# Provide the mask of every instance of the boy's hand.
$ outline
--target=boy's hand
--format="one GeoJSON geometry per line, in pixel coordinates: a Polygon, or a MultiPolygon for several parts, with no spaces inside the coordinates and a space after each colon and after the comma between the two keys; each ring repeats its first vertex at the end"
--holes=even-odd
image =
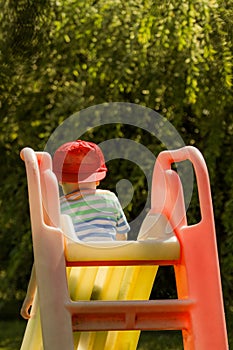
{"type": "Polygon", "coordinates": [[[116,240],[120,240],[124,241],[127,240],[127,234],[122,234],[116,233],[116,240]]]}

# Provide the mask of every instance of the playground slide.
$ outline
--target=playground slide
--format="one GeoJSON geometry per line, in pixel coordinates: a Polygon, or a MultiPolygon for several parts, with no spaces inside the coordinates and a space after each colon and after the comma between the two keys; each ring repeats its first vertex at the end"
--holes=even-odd
{"type": "MultiPolygon", "coordinates": [[[[161,305],[155,308],[155,313],[159,310],[166,313],[166,329],[183,329],[184,349],[228,349],[220,280],[214,224],[208,175],[203,159],[194,148],[188,147],[179,150],[172,151],[174,156],[165,151],[155,167],[152,191],[152,208],[142,225],[138,239],[153,240],[142,244],[138,242],[127,242],[118,250],[106,250],[105,260],[111,265],[110,260],[134,261],[134,257],[139,261],[166,261],[170,263],[177,261],[176,278],[179,299],[173,301],[167,300],[161,305]],[[169,170],[172,162],[181,161],[188,158],[194,163],[199,191],[202,220],[195,225],[187,226],[181,187],[177,175],[169,170]],[[165,215],[169,213],[168,218],[177,229],[177,235],[170,235],[170,229],[167,225],[165,215]],[[162,230],[155,228],[154,221],[160,222],[162,230]],[[212,276],[212,286],[208,288],[209,276],[212,276]],[[165,216],[157,221],[156,214],[165,216]],[[162,176],[161,168],[166,173],[166,177],[162,176]],[[201,256],[203,258],[200,266],[199,262],[201,256]],[[186,150],[190,152],[187,157],[186,150]]],[[[35,251],[35,262],[44,262],[37,265],[39,292],[45,297],[41,301],[41,307],[47,350],[54,348],[58,349],[73,348],[72,335],[71,324],[68,312],[64,310],[63,303],[71,304],[68,300],[64,259],[60,256],[64,254],[70,266],[77,261],[97,261],[103,255],[101,250],[78,243],[63,246],[63,237],[59,235],[67,230],[60,230],[58,195],[54,190],[57,186],[51,177],[46,177],[47,182],[44,187],[46,194],[44,203],[49,205],[45,207],[49,215],[49,221],[43,215],[40,184],[38,173],[38,162],[32,150],[26,148],[25,152],[29,185],[29,198],[34,248],[40,248],[35,251]],[[48,250],[48,245],[52,254],[40,254],[48,250]],[[43,267],[59,267],[48,271],[43,267]],[[48,309],[52,311],[46,315],[48,309]],[[62,303],[59,308],[60,299],[62,303]]],[[[71,300],[123,300],[148,299],[157,270],[156,266],[136,266],[114,267],[67,267],[67,276],[71,300]]],[[[78,332],[74,334],[74,350],[136,350],[140,331],[103,331],[101,332],[78,332]]],[[[43,350],[39,310],[37,296],[32,307],[32,316],[27,326],[21,349],[43,350]]],[[[164,317],[157,316],[155,320],[160,329],[164,329],[164,317]]],[[[37,155],[42,169],[41,160],[39,152],[37,155]]]]}
{"type": "MultiPolygon", "coordinates": [[[[90,296],[90,299],[99,300],[145,300],[149,298],[157,270],[157,268],[153,266],[144,267],[138,266],[128,266],[126,267],[108,267],[92,268],[91,277],[96,273],[94,284],[87,283],[86,286],[87,294],[81,290],[74,291],[74,295],[70,294],[73,300],[77,300],[84,299],[85,295],[90,296]]],[[[140,331],[111,331],[107,332],[89,332],[75,333],[74,337],[75,341],[75,349],[79,350],[83,349],[90,350],[111,350],[124,349],[135,350],[139,339],[140,331]]],[[[69,281],[78,281],[82,285],[83,282],[88,279],[89,272],[87,271],[87,267],[85,272],[82,268],[72,268],[70,275],[69,281]]],[[[70,284],[70,291],[72,287],[70,284]]]]}
{"type": "MultiPolygon", "coordinates": [[[[118,266],[114,267],[67,267],[67,274],[68,286],[70,293],[70,298],[74,300],[146,300],[149,298],[157,270],[157,266],[118,266]]],[[[134,350],[136,349],[140,331],[106,331],[101,332],[74,332],[74,350],[106,350],[123,349],[134,350]]],[[[39,307],[39,298],[35,297],[30,318],[27,324],[23,341],[21,346],[21,350],[43,350],[42,334],[41,327],[39,307]]],[[[30,211],[34,214],[38,207],[38,203],[41,204],[42,194],[41,182],[39,180],[39,171],[36,156],[40,158],[41,154],[36,155],[32,150],[25,150],[25,157],[28,158],[26,162],[29,192],[35,187],[33,195],[29,196],[30,207],[30,211]],[[35,201],[35,190],[38,195],[35,201]]],[[[54,202],[58,203],[58,193],[54,194],[52,190],[54,187],[48,182],[50,191],[45,195],[50,194],[49,200],[52,202],[48,209],[53,211],[54,202]]],[[[44,157],[45,166],[46,170],[50,162],[46,163],[49,159],[44,157]]],[[[39,225],[41,222],[41,212],[39,212],[32,217],[33,220],[36,215],[40,216],[39,225]]],[[[33,227],[38,224],[36,219],[32,226],[33,227]]],[[[62,232],[68,232],[64,227],[62,232]]],[[[139,239],[146,239],[149,237],[146,236],[139,239]]],[[[41,164],[41,171],[44,170],[41,164]]],[[[46,199],[43,204],[47,204],[46,199]]],[[[143,232],[148,231],[143,228],[143,232]]],[[[139,236],[142,231],[140,230],[139,236]]]]}
{"type": "Polygon", "coordinates": [[[43,349],[42,342],[42,338],[40,320],[40,314],[39,309],[38,296],[37,292],[36,292],[31,311],[31,317],[27,323],[27,324],[23,340],[20,349],[25,350],[41,350],[43,349]]]}
{"type": "MultiPolygon", "coordinates": [[[[153,266],[133,266],[117,267],[77,267],[67,268],[68,281],[71,299],[74,300],[123,300],[145,300],[149,298],[150,294],[157,271],[157,267],[153,266]]],[[[140,335],[140,331],[104,331],[100,332],[74,332],[74,350],[115,350],[119,349],[136,350],[138,341],[140,335]]],[[[28,322],[25,333],[22,345],[21,350],[43,350],[38,301],[36,296],[32,309],[32,316],[28,322]]]]}

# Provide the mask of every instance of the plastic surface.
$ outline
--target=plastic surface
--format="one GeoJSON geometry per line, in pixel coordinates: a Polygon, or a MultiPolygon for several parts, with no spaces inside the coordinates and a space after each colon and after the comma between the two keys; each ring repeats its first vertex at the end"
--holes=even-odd
{"type": "MultiPolygon", "coordinates": [[[[77,267],[67,268],[67,280],[64,274],[66,262],[66,254],[69,246],[76,250],[70,257],[76,259],[76,252],[83,257],[87,251],[95,258],[102,255],[102,249],[110,252],[109,258],[114,254],[117,261],[127,256],[126,249],[131,242],[114,242],[112,249],[102,247],[107,242],[101,242],[99,247],[91,246],[78,241],[74,235],[72,222],[68,216],[60,216],[57,183],[51,170],[51,162],[48,154],[35,153],[30,149],[23,149],[22,156],[26,163],[29,192],[29,199],[32,225],[33,243],[38,287],[39,303],[37,297],[33,306],[32,316],[28,323],[22,345],[20,350],[31,349],[49,349],[53,348],[60,349],[93,349],[110,350],[122,348],[127,344],[131,350],[136,349],[140,331],[120,332],[85,332],[72,334],[71,317],[65,306],[70,303],[70,297],[74,300],[89,300],[90,298],[98,300],[107,300],[148,299],[151,291],[158,266],[77,267]],[[123,248],[123,256],[118,252],[123,248]],[[58,315],[64,311],[64,317],[58,315]],[[140,288],[143,281],[144,287],[140,288]],[[41,331],[40,322],[43,326],[41,331]],[[39,306],[41,311],[39,315],[39,306]]],[[[179,243],[173,233],[173,241],[170,232],[168,243],[174,247],[171,257],[179,258],[179,243]]],[[[148,259],[146,252],[148,250],[152,251],[149,245],[144,244],[142,259],[148,259]]],[[[135,260],[135,252],[131,251],[131,258],[135,260]]],[[[163,243],[161,236],[158,243],[163,243]]]]}
{"type": "MultiPolygon", "coordinates": [[[[228,350],[216,241],[213,212],[208,173],[203,157],[195,147],[185,147],[174,151],[165,151],[159,154],[155,165],[152,186],[151,210],[138,235],[146,241],[122,243],[116,248],[105,246],[76,244],[74,238],[68,240],[64,238],[63,231],[71,238],[73,233],[69,218],[60,217],[57,182],[51,170],[51,161],[48,154],[37,153],[27,148],[22,151],[22,157],[25,161],[27,172],[33,241],[44,349],[68,350],[75,349],[92,350],[136,349],[140,330],[182,329],[184,350],[228,350]],[[192,162],[196,175],[200,201],[201,221],[195,225],[189,226],[187,222],[182,187],[178,174],[171,167],[172,163],[182,161],[187,159],[192,162]],[[178,300],[147,301],[154,279],[158,265],[174,265],[178,296],[178,300]],[[70,301],[70,295],[74,300],[81,299],[81,301],[70,301]],[[101,265],[125,265],[123,266],[99,266],[101,265]],[[76,331],[74,341],[72,329],[76,331]],[[69,265],[78,267],[65,267],[69,265]],[[145,264],[152,266],[141,266],[145,264]]],[[[28,327],[25,334],[25,346],[20,349],[38,349],[27,344],[33,344],[33,339],[40,336],[35,321],[35,329],[28,327]]],[[[39,317],[36,311],[36,316],[29,321],[28,325],[39,317]]]]}
{"type": "Polygon", "coordinates": [[[100,264],[109,263],[110,259],[112,264],[119,264],[118,261],[128,261],[128,263],[132,265],[135,259],[141,261],[141,263],[151,265],[156,260],[175,260],[179,259],[180,253],[180,246],[178,240],[165,216],[156,214],[149,214],[145,218],[138,235],[137,241],[114,241],[90,242],[86,243],[77,240],[73,227],[71,219],[69,217],[65,218],[66,226],[63,230],[68,238],[66,241],[66,261],[72,265],[85,263],[89,262],[89,264],[97,262],[100,264]]]}
{"type": "Polygon", "coordinates": [[[183,340],[185,349],[205,350],[209,349],[222,350],[228,349],[228,345],[224,312],[217,248],[212,202],[208,172],[204,159],[200,152],[194,147],[188,146],[186,147],[172,151],[165,151],[159,154],[155,166],[153,178],[152,195],[152,211],[163,213],[173,224],[177,228],[176,233],[181,245],[181,257],[179,263],[174,265],[175,271],[178,297],[181,301],[187,299],[195,301],[195,305],[190,308],[188,319],[189,324],[187,328],[183,329],[183,340]],[[196,177],[199,199],[201,215],[201,221],[195,225],[187,226],[186,217],[184,206],[182,203],[182,193],[177,174],[171,168],[172,163],[184,161],[189,160],[193,165],[196,177]],[[171,187],[175,190],[170,191],[171,187]]]}

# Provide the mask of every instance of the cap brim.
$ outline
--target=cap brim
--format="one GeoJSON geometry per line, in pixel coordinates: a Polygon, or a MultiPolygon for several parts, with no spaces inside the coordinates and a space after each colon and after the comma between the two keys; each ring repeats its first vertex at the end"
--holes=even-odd
{"type": "Polygon", "coordinates": [[[79,174],[81,175],[70,173],[63,173],[65,172],[58,174],[58,173],[56,174],[58,179],[58,181],[60,181],[64,183],[83,183],[100,181],[106,177],[106,171],[103,171],[101,172],[89,174],[79,174]]]}
{"type": "Polygon", "coordinates": [[[92,174],[86,177],[82,175],[78,176],[78,183],[92,182],[99,181],[106,177],[106,171],[101,171],[103,172],[99,172],[95,174],[92,174]]]}

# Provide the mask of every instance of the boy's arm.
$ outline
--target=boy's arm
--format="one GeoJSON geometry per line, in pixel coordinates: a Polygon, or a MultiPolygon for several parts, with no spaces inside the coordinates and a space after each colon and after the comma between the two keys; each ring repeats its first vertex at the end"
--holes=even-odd
{"type": "Polygon", "coordinates": [[[127,240],[127,233],[122,234],[116,233],[116,240],[123,240],[123,241],[127,240]]]}
{"type": "Polygon", "coordinates": [[[125,215],[121,206],[120,207],[120,203],[118,201],[119,209],[119,214],[117,224],[116,240],[120,240],[124,241],[127,240],[127,234],[130,230],[130,227],[128,223],[125,215]]]}
{"type": "Polygon", "coordinates": [[[29,311],[31,306],[33,302],[34,297],[36,290],[36,277],[34,263],[33,265],[29,282],[26,296],[23,303],[20,313],[21,315],[24,319],[28,319],[30,318],[30,314],[29,311]]]}

